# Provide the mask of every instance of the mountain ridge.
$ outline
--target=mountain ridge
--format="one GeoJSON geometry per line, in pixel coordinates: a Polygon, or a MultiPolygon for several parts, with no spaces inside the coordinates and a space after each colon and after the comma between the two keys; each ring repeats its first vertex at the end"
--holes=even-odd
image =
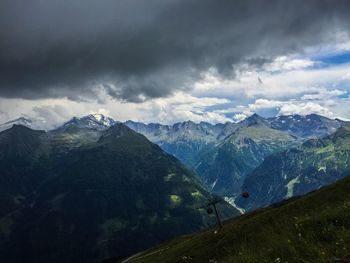
{"type": "Polygon", "coordinates": [[[350,126],[346,125],[341,127],[334,133],[326,137],[315,139],[309,139],[300,145],[272,155],[267,157],[254,171],[246,177],[242,189],[246,189],[250,192],[251,198],[247,201],[242,198],[238,201],[239,205],[251,210],[277,202],[296,195],[301,195],[337,180],[350,173],[350,126]]]}
{"type": "MultiPolygon", "coordinates": [[[[121,123],[117,123],[104,131],[94,130],[95,134],[100,134],[101,139],[72,147],[59,146],[66,141],[54,141],[61,133],[66,137],[67,131],[54,131],[50,132],[38,131],[22,126],[15,126],[0,133],[0,138],[9,133],[16,137],[16,141],[27,133],[33,134],[35,147],[25,147],[25,156],[34,157],[22,162],[20,157],[10,161],[6,151],[0,158],[0,196],[4,197],[0,201],[0,260],[4,262],[48,262],[52,260],[63,262],[98,262],[109,256],[120,257],[182,233],[191,232],[213,222],[206,214],[202,207],[212,195],[194,174],[186,168],[174,157],[163,151],[160,147],[121,123]],[[147,236],[147,242],[142,240],[147,236]]],[[[224,218],[240,214],[238,210],[224,203],[224,218]]],[[[70,136],[85,134],[86,128],[69,130],[70,136]]]]}
{"type": "Polygon", "coordinates": [[[268,123],[256,116],[243,122],[243,126],[238,128],[221,142],[205,153],[199,158],[199,162],[196,166],[196,170],[203,179],[206,184],[211,186],[211,189],[216,193],[231,198],[240,194],[242,185],[246,175],[253,171],[268,155],[282,150],[298,143],[298,139],[287,133],[272,129],[268,123]]]}
{"type": "MultiPolygon", "coordinates": [[[[350,122],[337,118],[332,119],[321,115],[312,113],[304,115],[295,114],[289,115],[280,115],[273,117],[263,117],[256,113],[254,113],[243,120],[236,122],[214,123],[203,121],[197,123],[192,121],[193,120],[188,120],[171,124],[164,124],[152,122],[148,123],[141,122],[129,120],[122,122],[128,126],[137,125],[143,125],[146,127],[150,127],[155,128],[162,127],[168,129],[174,126],[176,127],[187,124],[198,125],[202,127],[221,127],[226,125],[230,125],[245,124],[250,121],[259,120],[271,124],[273,128],[278,129],[278,126],[275,127],[273,123],[279,120],[288,119],[293,119],[298,122],[298,121],[310,119],[321,119],[330,121],[334,121],[340,123],[348,123],[350,122]]],[[[112,118],[105,115],[96,113],[92,113],[81,117],[74,117],[60,126],[49,130],[54,130],[66,125],[69,125],[74,122],[81,121],[86,123],[89,121],[104,125],[104,127],[108,127],[120,121],[115,120],[112,118]]],[[[7,121],[7,122],[0,124],[0,131],[5,130],[5,128],[1,128],[4,124],[8,125],[19,124],[31,128],[31,124],[34,122],[29,118],[23,117],[19,117],[19,118],[7,121]]],[[[137,128],[134,126],[135,130],[137,128]]],[[[7,129],[11,127],[6,127],[7,129]]]]}

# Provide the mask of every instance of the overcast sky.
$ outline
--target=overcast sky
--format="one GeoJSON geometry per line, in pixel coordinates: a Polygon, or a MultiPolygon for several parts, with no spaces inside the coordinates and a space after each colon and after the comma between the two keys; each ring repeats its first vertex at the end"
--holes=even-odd
{"type": "Polygon", "coordinates": [[[122,121],[129,119],[147,122],[172,123],[185,120],[217,122],[236,121],[256,112],[264,116],[272,116],[280,114],[302,114],[317,113],[334,118],[350,119],[350,1],[346,0],[130,0],[33,0],[29,1],[11,0],[1,0],[0,8],[0,122],[23,116],[44,121],[46,129],[57,125],[73,116],[80,116],[92,113],[102,113],[122,121]]]}

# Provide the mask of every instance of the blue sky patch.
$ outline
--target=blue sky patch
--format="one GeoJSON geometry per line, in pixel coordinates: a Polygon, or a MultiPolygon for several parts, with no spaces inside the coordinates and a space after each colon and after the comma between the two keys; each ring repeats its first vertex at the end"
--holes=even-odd
{"type": "Polygon", "coordinates": [[[330,65],[337,65],[341,64],[348,63],[350,62],[350,52],[346,52],[338,54],[335,55],[318,58],[317,60],[325,64],[330,65]]]}

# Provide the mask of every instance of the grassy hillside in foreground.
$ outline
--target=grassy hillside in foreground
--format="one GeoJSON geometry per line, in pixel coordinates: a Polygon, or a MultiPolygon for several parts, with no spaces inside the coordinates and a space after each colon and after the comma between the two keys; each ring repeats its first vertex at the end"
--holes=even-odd
{"type": "Polygon", "coordinates": [[[236,219],[226,221],[222,230],[215,234],[213,229],[208,230],[180,237],[143,253],[127,262],[202,262],[233,262],[237,263],[262,262],[350,262],[350,176],[332,185],[323,188],[306,196],[287,201],[279,205],[259,210],[253,213],[242,216],[236,219]]]}

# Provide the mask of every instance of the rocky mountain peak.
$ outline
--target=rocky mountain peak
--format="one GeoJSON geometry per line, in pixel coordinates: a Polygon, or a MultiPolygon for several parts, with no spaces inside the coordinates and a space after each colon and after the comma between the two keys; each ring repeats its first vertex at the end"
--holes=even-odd
{"type": "Polygon", "coordinates": [[[89,114],[89,115],[81,117],[82,118],[74,117],[70,120],[62,125],[62,126],[56,129],[60,130],[65,129],[72,127],[77,128],[86,128],[100,130],[104,130],[111,126],[115,124],[116,122],[115,120],[109,117],[105,116],[101,114],[89,114]]]}
{"type": "Polygon", "coordinates": [[[255,113],[254,114],[248,117],[239,123],[244,126],[262,125],[269,126],[269,124],[267,120],[261,116],[255,113]]]}

